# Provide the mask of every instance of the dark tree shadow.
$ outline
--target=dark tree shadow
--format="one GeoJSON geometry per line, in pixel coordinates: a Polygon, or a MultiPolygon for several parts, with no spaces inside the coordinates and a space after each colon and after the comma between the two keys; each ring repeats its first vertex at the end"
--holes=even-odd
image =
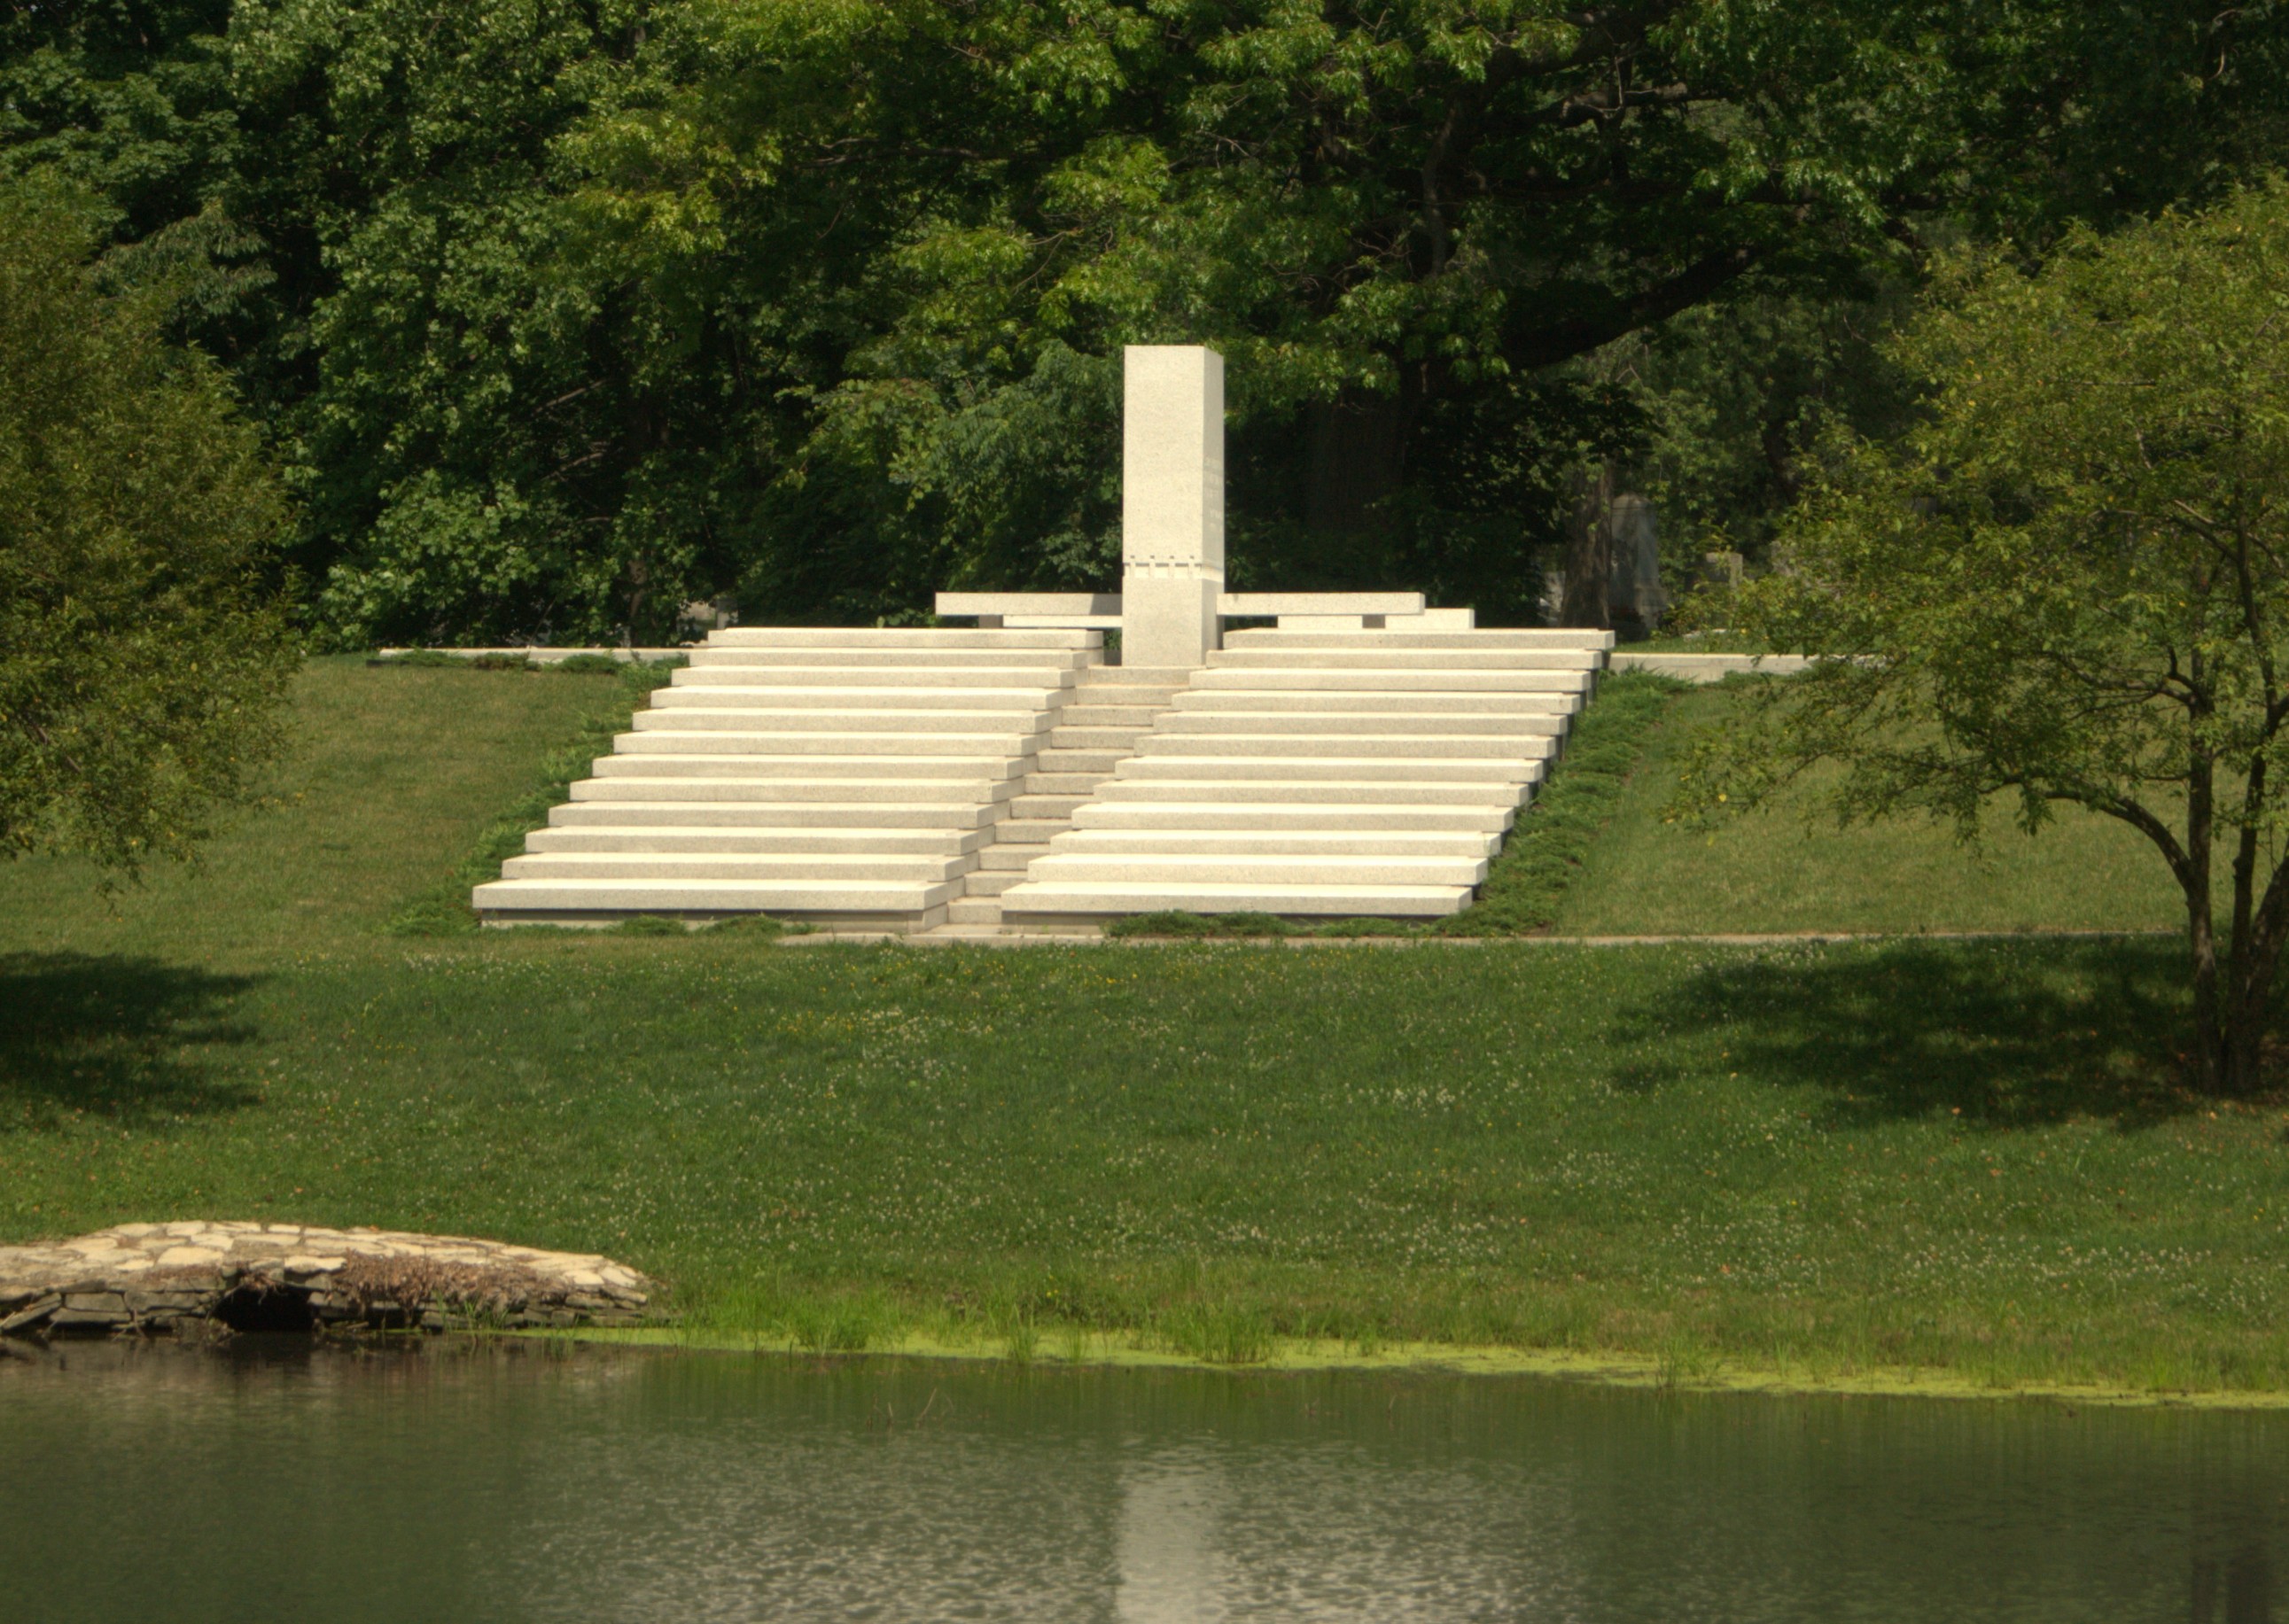
{"type": "Polygon", "coordinates": [[[140,958],[61,952],[0,954],[0,1118],[37,1127],[73,1111],[123,1122],[229,1111],[257,1102],[258,1092],[244,1084],[217,1080],[214,1063],[219,1051],[251,1041],[254,1029],[233,1015],[237,999],[255,983],[255,977],[219,975],[140,958]]]}
{"type": "MultiPolygon", "coordinates": [[[[1682,1079],[1685,1064],[1662,1057],[1664,1046],[1681,1039],[1719,1039],[1727,1071],[1818,1094],[1832,1126],[1958,1114],[1967,1123],[2005,1128],[2096,1117],[2129,1127],[2150,1125],[2205,1103],[2181,1056],[2189,1020],[2183,944],[2173,938],[2086,941],[1897,942],[1870,947],[1790,950],[1713,963],[1622,1014],[1614,1035],[1653,1055],[1615,1079],[1623,1088],[1655,1089],[1682,1079]]],[[[1695,1071],[1709,1064],[1705,1043],[1694,1043],[1695,1071]]]]}

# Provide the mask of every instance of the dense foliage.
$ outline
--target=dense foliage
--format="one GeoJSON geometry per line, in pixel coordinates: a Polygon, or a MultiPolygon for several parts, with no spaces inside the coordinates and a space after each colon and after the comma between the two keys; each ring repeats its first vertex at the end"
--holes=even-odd
{"type": "Polygon", "coordinates": [[[347,639],[656,636],[690,594],[737,588],[753,618],[911,614],[940,585],[1105,585],[1113,565],[1118,346],[1135,339],[1215,341],[1233,359],[1232,570],[1244,585],[1416,584],[1503,618],[1530,614],[1571,473],[1586,462],[1629,466],[1691,526],[1752,541],[1791,492],[1815,421],[1878,422],[1889,400],[1845,376],[1931,238],[2009,231],[2038,243],[2078,219],[2107,225],[2220,187],[2278,157],[2287,71],[2277,5],[2092,8],[2074,0],[1851,0],[1819,8],[1682,0],[1576,8],[1533,0],[98,0],[13,7],[0,21],[0,164],[60,169],[102,196],[120,252],[169,267],[182,328],[230,362],[302,497],[297,550],[324,625],[347,639]]]}
{"type": "Polygon", "coordinates": [[[283,529],[287,512],[252,429],[233,413],[224,377],[206,357],[163,343],[157,330],[172,295],[162,283],[105,293],[92,281],[88,226],[67,201],[21,187],[0,189],[0,856],[45,849],[83,852],[108,868],[133,871],[153,855],[186,856],[217,804],[239,798],[277,737],[276,709],[295,660],[285,619],[259,577],[283,529]]]}
{"type": "Polygon", "coordinates": [[[1857,444],[1800,509],[1789,537],[1791,571],[1752,585],[1741,603],[1745,626],[1774,645],[1844,656],[1769,693],[1763,728],[1727,741],[1710,788],[1741,800],[1816,760],[1840,762],[1830,804],[1847,819],[1922,808],[1973,831],[1992,804],[2010,805],[2030,831],[2068,802],[2117,818],[2151,840],[2183,891],[2193,951],[2199,1063],[2206,1082],[2245,1092],[2257,1087],[2261,1042],[2289,927],[2289,190],[2275,186],[2205,215],[2174,216],[2106,238],[2071,236],[2038,275],[1987,256],[1958,260],[1896,348],[1901,363],[1930,383],[1924,419],[1895,447],[1857,444]]]}

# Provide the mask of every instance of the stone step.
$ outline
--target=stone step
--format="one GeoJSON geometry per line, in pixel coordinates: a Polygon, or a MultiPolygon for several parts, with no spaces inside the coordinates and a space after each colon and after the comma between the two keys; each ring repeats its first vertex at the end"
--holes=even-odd
{"type": "Polygon", "coordinates": [[[1184,710],[1168,712],[1144,739],[1221,735],[1351,744],[1370,739],[1396,736],[1450,740],[1465,737],[1508,740],[1552,737],[1566,731],[1567,717],[1553,714],[1458,715],[1441,712],[1419,713],[1320,712],[1288,713],[1184,710]]]}
{"type": "Polygon", "coordinates": [[[1061,686],[957,687],[937,688],[913,683],[897,685],[806,686],[719,682],[696,686],[669,686],[652,692],[650,709],[638,717],[662,712],[749,707],[785,713],[804,711],[860,713],[885,711],[926,713],[933,718],[941,713],[1020,714],[1043,708],[1058,694],[1073,691],[1061,686]]]}
{"type": "Polygon", "coordinates": [[[709,673],[758,673],[773,670],[807,673],[806,681],[821,681],[823,673],[857,673],[866,681],[880,682],[890,672],[931,671],[969,682],[1081,670],[1094,664],[1094,656],[1082,650],[1044,650],[1023,658],[1009,649],[846,649],[800,648],[695,649],[682,674],[695,682],[709,673]]]}
{"type": "Polygon", "coordinates": [[[1101,777],[1111,773],[1120,763],[1134,752],[1129,745],[1107,748],[1062,748],[1053,743],[1035,752],[1032,759],[1034,770],[1045,774],[1095,774],[1101,777]]]}
{"type": "Polygon", "coordinates": [[[573,802],[710,802],[784,803],[810,801],[833,804],[839,808],[862,804],[938,806],[950,799],[985,803],[1006,800],[1018,792],[1018,779],[945,780],[918,776],[761,780],[751,778],[648,778],[633,776],[584,779],[570,786],[573,802]]]}
{"type": "Polygon", "coordinates": [[[813,757],[858,757],[873,759],[936,757],[985,759],[1030,752],[1039,741],[1033,733],[915,732],[875,731],[833,733],[722,730],[629,731],[614,738],[614,752],[621,757],[655,755],[688,759],[724,756],[807,760],[813,757]]]}
{"type": "Polygon", "coordinates": [[[1116,729],[1130,732],[1147,727],[1168,710],[1165,705],[1104,705],[1076,699],[1056,712],[1060,728],[1116,729]]]}
{"type": "Polygon", "coordinates": [[[1385,829],[1323,830],[1267,832],[1225,829],[1143,830],[1112,828],[1075,829],[1057,835],[1044,855],[1096,856],[1333,856],[1367,857],[1378,856],[1481,859],[1493,856],[1502,840],[1498,831],[1423,832],[1385,829]]]}
{"type": "Polygon", "coordinates": [[[966,877],[966,898],[997,897],[1009,888],[1023,881],[1026,876],[1024,868],[1010,870],[987,870],[981,868],[971,871],[966,877]]]}
{"type": "Polygon", "coordinates": [[[1081,672],[1075,689],[1077,703],[1144,706],[1164,706],[1184,690],[1186,685],[1132,684],[1095,681],[1102,668],[1092,668],[1081,672]]]}
{"type": "Polygon", "coordinates": [[[1526,799],[1530,784],[1490,781],[1461,781],[1436,784],[1313,779],[1157,779],[1125,777],[1109,781],[1091,803],[1097,805],[1155,801],[1193,804],[1210,801],[1224,804],[1272,803],[1326,804],[1421,802],[1432,792],[1443,804],[1515,807],[1526,799]]]}
{"type": "Polygon", "coordinates": [[[1036,860],[1026,872],[1031,882],[1048,884],[1111,882],[1131,884],[1199,883],[1255,886],[1323,885],[1427,885],[1473,887],[1484,879],[1488,865],[1486,856],[1409,856],[1384,853],[1364,856],[1070,854],[1060,851],[1036,860]]]}
{"type": "Polygon", "coordinates": [[[833,733],[874,737],[923,735],[937,726],[956,736],[1046,733],[1054,722],[1054,712],[1039,705],[996,711],[890,709],[786,709],[743,704],[736,705],[688,706],[638,712],[633,719],[631,732],[685,732],[833,733]]]}
{"type": "Polygon", "coordinates": [[[577,827],[553,826],[529,833],[526,843],[529,853],[714,853],[770,855],[818,854],[849,856],[960,855],[978,852],[994,841],[995,831],[990,826],[948,830],[873,828],[828,825],[779,828],[674,828],[622,824],[577,827]]]}
{"type": "Polygon", "coordinates": [[[1047,843],[1019,843],[999,840],[978,851],[977,867],[984,871],[1023,871],[1035,858],[1049,855],[1052,848],[1047,843]]]}
{"type": "Polygon", "coordinates": [[[1087,789],[1075,792],[1039,792],[1029,788],[1007,802],[1008,816],[1013,820],[1064,823],[1077,808],[1089,802],[1090,796],[1087,789]]]}
{"type": "Polygon", "coordinates": [[[1002,920],[1001,905],[997,896],[983,898],[967,897],[951,902],[947,906],[947,922],[949,926],[999,927],[1002,920]]]}
{"type": "Polygon", "coordinates": [[[1045,845],[1057,834],[1071,826],[1068,819],[1063,816],[1038,818],[1010,816],[993,825],[993,838],[996,841],[1017,845],[1045,845]]]}
{"type": "Polygon", "coordinates": [[[702,690],[712,692],[798,692],[952,690],[960,693],[988,694],[1016,690],[1033,692],[1073,690],[1080,668],[1011,667],[1005,665],[982,665],[950,662],[941,665],[860,665],[722,664],[681,668],[671,674],[669,691],[702,690]]]}
{"type": "Polygon", "coordinates": [[[1224,781],[1424,784],[1524,783],[1526,762],[1516,758],[1434,757],[1299,757],[1271,759],[1253,753],[1223,756],[1173,752],[1135,756],[1122,762],[1115,776],[1122,783],[1166,782],[1217,783],[1224,781]]]}
{"type": "Polygon", "coordinates": [[[1106,771],[1093,770],[1078,772],[1050,772],[1033,771],[1026,774],[1024,780],[1025,793],[1031,795],[1057,795],[1084,796],[1105,781],[1109,775],[1106,771]]]}
{"type": "Polygon", "coordinates": [[[513,917],[542,915],[607,916],[647,913],[714,915],[764,912],[798,917],[835,915],[896,919],[907,927],[924,927],[960,890],[961,881],[718,880],[634,880],[586,881],[504,880],[475,887],[474,900],[479,912],[513,917]]]}
{"type": "Polygon", "coordinates": [[[826,881],[951,880],[969,872],[977,862],[972,854],[935,856],[798,853],[779,854],[551,852],[508,857],[502,868],[503,880],[732,880],[826,881]]]}
{"type": "MultiPolygon", "coordinates": [[[[1592,673],[1605,664],[1602,650],[1559,648],[1543,649],[1361,648],[1284,645],[1244,646],[1212,651],[1208,657],[1208,668],[1221,670],[1330,670],[1424,673],[1453,673],[1519,670],[1592,673]]],[[[1297,637],[1336,635],[1296,633],[1297,637]]]]}
{"type": "Polygon", "coordinates": [[[1030,880],[1001,895],[1002,923],[1047,923],[1165,911],[1211,913],[1263,912],[1296,917],[1442,917],[1460,912],[1471,900],[1472,889],[1465,886],[1329,884],[1277,886],[1162,882],[1047,882],[1030,880]]]}
{"type": "Polygon", "coordinates": [[[1459,720],[1466,717],[1547,717],[1563,720],[1580,712],[1583,697],[1579,693],[1424,690],[1388,693],[1360,689],[1320,690],[1270,690],[1246,689],[1211,689],[1184,691],[1164,715],[1182,719],[1199,714],[1247,713],[1265,716],[1304,718],[1320,714],[1428,716],[1459,720]]]}
{"type": "Polygon", "coordinates": [[[575,800],[550,808],[551,828],[712,829],[732,831],[851,830],[862,832],[900,831],[969,834],[993,828],[998,806],[991,802],[927,800],[872,803],[839,801],[794,802],[781,800],[707,801],[657,801],[608,798],[575,800]]]}
{"type": "Polygon", "coordinates": [[[824,648],[901,649],[933,652],[969,649],[1097,649],[1105,643],[1101,632],[1081,629],[754,627],[723,628],[712,633],[702,647],[705,650],[824,648]]]}
{"type": "Polygon", "coordinates": [[[1252,627],[1228,633],[1224,640],[1226,649],[1280,648],[1316,649],[1447,649],[1559,650],[1600,652],[1613,649],[1616,640],[1613,631],[1584,628],[1318,631],[1252,627]]]}
{"type": "Polygon", "coordinates": [[[1026,760],[1021,756],[827,755],[781,755],[674,754],[648,752],[600,758],[592,766],[597,778],[645,778],[663,780],[698,776],[737,780],[805,779],[821,783],[853,779],[874,781],[895,777],[991,782],[1023,776],[1026,760]]]}
{"type": "Polygon", "coordinates": [[[1361,689],[1392,694],[1418,691],[1459,692],[1463,691],[1585,693],[1594,685],[1595,672],[1538,669],[1383,670],[1247,666],[1202,669],[1188,691],[1203,692],[1224,689],[1334,692],[1361,689]]]}
{"type": "Polygon", "coordinates": [[[1395,802],[1338,804],[1312,801],[1290,803],[1165,801],[1095,799],[1076,810],[1070,825],[1076,830],[1200,832],[1454,832],[1498,833],[1509,828],[1517,811],[1514,804],[1489,802],[1472,805],[1395,802]]]}
{"type": "Polygon", "coordinates": [[[1094,751],[1126,754],[1146,731],[1146,727],[1135,725],[1105,727],[1078,725],[1069,717],[1060,717],[1044,742],[1048,751],[1094,751]]]}
{"type": "Polygon", "coordinates": [[[1096,666],[1089,681],[1109,684],[1157,686],[1176,689],[1183,687],[1192,676],[1192,668],[1184,666],[1144,666],[1122,664],[1107,664],[1096,666]]]}

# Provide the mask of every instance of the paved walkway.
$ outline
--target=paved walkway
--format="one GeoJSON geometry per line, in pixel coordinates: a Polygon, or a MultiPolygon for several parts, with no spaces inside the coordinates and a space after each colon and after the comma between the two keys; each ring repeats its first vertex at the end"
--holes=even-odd
{"type": "Polygon", "coordinates": [[[2133,938],[2182,935],[2182,927],[2094,929],[1877,931],[1824,930],[1773,933],[1720,933],[1650,935],[1540,934],[1479,936],[1412,935],[1212,936],[1107,936],[1096,927],[1031,930],[1017,927],[946,926],[913,934],[829,930],[781,937],[778,945],[789,947],[855,943],[1017,947],[1063,945],[1160,946],[1207,943],[1312,948],[1381,947],[1479,947],[1522,944],[1599,947],[1673,945],[1766,946],[1952,941],[1959,942],[2133,938]]]}

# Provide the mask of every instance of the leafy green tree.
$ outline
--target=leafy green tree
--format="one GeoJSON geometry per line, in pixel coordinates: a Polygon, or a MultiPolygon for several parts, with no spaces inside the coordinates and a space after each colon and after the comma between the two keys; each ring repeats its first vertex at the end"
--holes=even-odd
{"type": "Polygon", "coordinates": [[[301,499],[291,553],[340,638],[444,641],[658,635],[684,598],[738,584],[752,615],[861,618],[918,612],[940,585],[1104,585],[1115,557],[1117,346],[1129,339],[1208,339],[1233,354],[1232,553],[1235,581],[1312,586],[1412,581],[1511,618],[1531,611],[1534,552],[1559,534],[1575,466],[1647,458],[1698,503],[1777,500],[1743,425],[1779,425],[1787,462],[1853,354],[1791,314],[1769,386],[1751,329],[1912,269],[1926,234],[2013,231],[2038,246],[2075,219],[2109,224],[2216,189],[2279,154],[2289,77],[2277,0],[2221,10],[2187,0],[1852,0],[1810,9],[1753,0],[86,0],[0,11],[0,171],[58,171],[100,194],[116,276],[175,291],[174,329],[227,362],[301,499]],[[1668,324],[1691,327],[1649,392],[1618,386],[1600,348],[1668,324]]]}
{"type": "Polygon", "coordinates": [[[1881,348],[1911,309],[1911,291],[1904,275],[1871,298],[1767,297],[1696,308],[1650,333],[1610,346],[1597,362],[1620,380],[1646,420],[1645,445],[1623,472],[1628,488],[1653,498],[1661,516],[1665,553],[1673,544],[1680,560],[1710,550],[1738,550],[1761,563],[1773,535],[1798,498],[1822,437],[1838,427],[1885,441],[1905,428],[1913,390],[1881,348]]]}
{"type": "Polygon", "coordinates": [[[218,49],[230,11],[230,0],[84,0],[76,4],[13,4],[0,15],[0,172],[49,171],[96,199],[105,235],[134,242],[199,213],[233,163],[238,122],[227,63],[218,49]]]}
{"type": "Polygon", "coordinates": [[[657,637],[704,576],[720,474],[739,474],[738,458],[720,458],[721,396],[690,354],[674,354],[666,375],[644,370],[638,313],[612,283],[584,275],[563,255],[565,171],[554,144],[581,118],[618,94],[647,8],[633,0],[504,0],[441,7],[426,0],[237,0],[223,48],[239,106],[237,160],[219,206],[262,238],[280,283],[262,311],[263,348],[249,361],[301,506],[295,559],[322,586],[320,618],[349,641],[604,641],[623,630],[657,637]]]}
{"type": "MultiPolygon", "coordinates": [[[[1906,261],[1930,219],[2112,218],[2231,172],[2280,92],[2278,42],[2258,21],[2173,6],[2155,27],[2053,1],[1867,0],[1810,9],[1687,0],[1583,9],[1530,0],[1286,4],[1263,0],[717,0],[662,16],[649,86],[576,136],[588,207],[636,286],[670,309],[748,312],[722,328],[811,412],[784,465],[836,528],[831,537],[776,512],[754,539],[766,557],[873,556],[857,584],[905,582],[889,561],[924,553],[1017,585],[995,535],[1024,533],[1044,490],[935,448],[973,440],[1049,356],[1109,361],[1124,341],[1208,340],[1232,356],[1233,569],[1330,585],[1424,569],[1481,604],[1519,605],[1530,545],[1551,534],[1567,467],[1641,450],[1645,428],[1566,363],[1714,300],[1860,290],[1870,268],[1906,261]],[[2153,102],[2149,79],[2183,80],[2168,139],[2097,141],[2116,105],[2153,102]],[[825,486],[873,478],[878,490],[827,496],[825,486]]],[[[1041,392],[1066,402],[1045,428],[1098,462],[1113,454],[1112,422],[1086,392],[1041,392]]],[[[1033,584],[1103,585],[1109,533],[1032,556],[1033,584]]],[[[1085,500],[1072,513],[1085,532],[1107,521],[1085,500]]]]}
{"type": "Polygon", "coordinates": [[[2072,235],[2038,274],[1994,255],[1958,259],[1894,349],[1899,362],[1929,386],[1920,422],[1895,446],[1848,443],[1785,533],[1786,569],[1744,592],[1739,621],[1769,646],[1832,655],[1802,677],[1767,685],[1752,724],[1713,744],[1696,776],[1702,800],[1745,806],[1818,762],[1835,764],[1825,802],[1846,821],[1918,812],[1950,820],[1968,837],[2005,811],[2031,833],[2067,803],[2120,820],[2151,842],[2181,888],[2188,916],[2199,1071],[2207,1085],[2240,1094],[2259,1087],[2261,1044],[2289,922],[2289,190],[2275,185],[2201,215],[2172,214],[2110,238],[2072,235]]]}
{"type": "Polygon", "coordinates": [[[164,343],[160,330],[175,299],[166,289],[104,295],[89,265],[94,229],[85,212],[52,193],[19,184],[0,188],[0,852],[68,851],[131,873],[152,856],[187,856],[217,807],[246,796],[251,773],[277,747],[277,706],[298,661],[291,630],[263,575],[288,515],[253,429],[235,414],[225,375],[203,355],[164,343]]]}

